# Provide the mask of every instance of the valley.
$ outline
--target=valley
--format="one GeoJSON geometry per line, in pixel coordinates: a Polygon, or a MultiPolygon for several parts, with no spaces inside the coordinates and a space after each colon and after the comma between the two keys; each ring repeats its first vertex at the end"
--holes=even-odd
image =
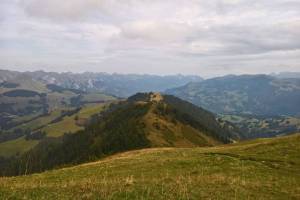
{"type": "Polygon", "coordinates": [[[227,114],[229,115],[219,115],[218,118],[221,121],[229,122],[235,126],[240,130],[242,134],[244,139],[258,138],[265,137],[271,137],[290,134],[300,131],[300,118],[291,116],[267,116],[245,115],[242,114],[238,115],[233,115],[227,114]]]}
{"type": "Polygon", "coordinates": [[[300,112],[299,102],[300,102],[300,78],[291,78],[281,79],[266,75],[259,74],[257,75],[230,75],[209,79],[199,82],[192,82],[181,87],[166,90],[166,94],[174,95],[213,112],[221,114],[238,114],[265,116],[280,116],[284,115],[289,116],[299,116],[300,112]]]}

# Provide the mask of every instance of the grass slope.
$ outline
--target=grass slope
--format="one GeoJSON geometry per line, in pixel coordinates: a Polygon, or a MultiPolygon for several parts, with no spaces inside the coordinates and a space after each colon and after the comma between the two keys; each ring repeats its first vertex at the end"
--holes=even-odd
{"type": "Polygon", "coordinates": [[[58,109],[51,112],[48,115],[44,115],[28,122],[15,127],[11,130],[18,129],[20,129],[19,128],[24,130],[28,129],[35,130],[48,124],[52,121],[57,118],[61,115],[61,109],[58,109]]]}
{"type": "MultiPolygon", "coordinates": [[[[24,129],[29,128],[35,131],[41,130],[46,132],[47,137],[59,137],[66,133],[74,133],[85,128],[76,123],[75,117],[77,116],[79,121],[84,122],[89,119],[93,115],[99,113],[104,107],[108,103],[93,103],[84,105],[80,111],[70,116],[65,116],[62,120],[55,123],[49,123],[53,120],[60,116],[62,110],[58,109],[53,111],[48,115],[40,117],[27,123],[22,124],[15,128],[20,128],[24,129]]],[[[41,140],[26,140],[24,136],[19,138],[1,143],[0,144],[0,156],[9,157],[24,153],[36,146],[41,140]]]]}
{"type": "Polygon", "coordinates": [[[25,136],[12,140],[6,142],[0,143],[0,156],[4,157],[8,157],[17,155],[26,152],[32,148],[36,145],[37,145],[39,141],[37,140],[27,140],[26,141],[25,136]]]}
{"type": "Polygon", "coordinates": [[[208,146],[214,146],[222,143],[213,138],[206,135],[202,132],[194,128],[188,124],[183,123],[177,120],[174,116],[166,115],[163,116],[156,113],[155,110],[157,109],[155,105],[149,108],[149,110],[142,120],[145,125],[145,131],[147,134],[147,138],[151,143],[152,147],[185,147],[208,146]]]}
{"type": "Polygon", "coordinates": [[[100,112],[103,108],[106,103],[100,103],[96,104],[88,104],[83,107],[82,108],[78,113],[72,114],[74,115],[64,117],[62,120],[56,123],[50,124],[43,128],[41,130],[46,132],[48,137],[59,137],[68,132],[69,133],[74,133],[80,130],[83,130],[84,128],[83,126],[79,126],[76,122],[75,117],[77,116],[79,120],[83,121],[88,120],[91,116],[100,112]]]}
{"type": "Polygon", "coordinates": [[[300,134],[291,136],[269,139],[262,139],[241,143],[208,148],[166,148],[148,149],[123,153],[95,162],[34,175],[8,178],[0,178],[0,199],[120,199],[300,199],[300,134]]]}

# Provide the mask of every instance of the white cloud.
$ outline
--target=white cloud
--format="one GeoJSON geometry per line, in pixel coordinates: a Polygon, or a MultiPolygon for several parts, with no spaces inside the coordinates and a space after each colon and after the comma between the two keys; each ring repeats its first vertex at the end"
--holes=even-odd
{"type": "Polygon", "coordinates": [[[213,74],[218,73],[261,72],[263,65],[265,70],[274,71],[291,69],[300,71],[300,8],[300,2],[296,0],[192,0],[183,1],[179,0],[64,0],[3,0],[0,4],[0,67],[5,68],[13,66],[20,69],[25,66],[33,69],[52,66],[53,70],[70,69],[77,71],[91,70],[102,71],[168,73],[190,73],[213,74]]]}

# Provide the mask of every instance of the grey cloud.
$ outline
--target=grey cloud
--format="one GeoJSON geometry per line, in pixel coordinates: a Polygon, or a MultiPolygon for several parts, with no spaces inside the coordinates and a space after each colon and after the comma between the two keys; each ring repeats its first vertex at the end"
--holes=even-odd
{"type": "Polygon", "coordinates": [[[0,13],[0,67],[15,66],[31,66],[34,70],[40,66],[54,67],[53,70],[72,69],[67,66],[72,66],[75,71],[86,70],[86,66],[90,66],[90,70],[98,71],[139,72],[164,73],[171,72],[214,74],[223,73],[228,69],[233,73],[260,71],[262,65],[268,70],[290,69],[300,69],[300,42],[298,38],[300,34],[300,1],[292,0],[189,0],[185,1],[179,0],[66,0],[3,0],[0,4],[0,10],[6,10],[0,13]]]}
{"type": "Polygon", "coordinates": [[[68,0],[64,1],[58,0],[42,0],[44,1],[36,0],[24,0],[19,3],[24,9],[25,13],[31,16],[39,18],[46,18],[55,20],[59,21],[64,20],[78,20],[82,18],[86,17],[97,10],[101,5],[101,1],[93,0],[71,0],[73,1],[68,0]]]}

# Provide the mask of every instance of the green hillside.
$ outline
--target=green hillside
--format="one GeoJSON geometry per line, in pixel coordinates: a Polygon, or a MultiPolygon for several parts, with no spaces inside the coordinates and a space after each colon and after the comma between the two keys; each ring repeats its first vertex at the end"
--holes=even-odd
{"type": "Polygon", "coordinates": [[[26,141],[25,136],[23,136],[16,139],[0,143],[0,157],[9,157],[17,155],[20,155],[26,152],[32,148],[40,142],[37,140],[27,140],[26,141]]]}
{"type": "Polygon", "coordinates": [[[27,75],[19,74],[13,80],[11,77],[9,81],[0,82],[0,131],[10,131],[13,129],[22,128],[37,129],[36,125],[43,125],[52,120],[55,115],[49,116],[54,111],[75,109],[89,103],[100,103],[115,100],[115,97],[98,92],[88,92],[75,89],[69,89],[53,84],[48,84],[38,81],[27,75]]]}
{"type": "Polygon", "coordinates": [[[10,160],[0,162],[0,174],[5,175],[21,175],[25,173],[41,172],[45,170],[60,167],[66,165],[73,165],[95,160],[101,158],[117,153],[135,149],[139,149],[151,147],[184,147],[215,146],[220,144],[229,143],[240,138],[235,133],[218,123],[215,116],[211,113],[190,103],[181,100],[173,96],[166,95],[162,95],[158,93],[139,93],[126,100],[113,103],[108,106],[99,115],[94,117],[84,128],[78,125],[82,120],[82,116],[92,112],[96,113],[103,108],[92,108],[80,111],[64,117],[61,121],[46,126],[41,131],[46,133],[46,137],[39,142],[35,147],[25,154],[10,160]],[[64,134],[71,130],[78,132],[71,134],[64,134]]]}
{"type": "Polygon", "coordinates": [[[196,199],[300,199],[300,134],[291,136],[269,139],[262,139],[240,143],[208,148],[164,148],[148,149],[128,152],[112,156],[102,160],[73,167],[50,171],[39,174],[8,178],[0,178],[0,199],[7,199],[196,199]]]}
{"type": "MultiPolygon", "coordinates": [[[[102,111],[105,105],[110,103],[93,103],[83,105],[80,110],[78,109],[74,111],[72,110],[64,110],[60,109],[54,110],[46,115],[44,115],[35,119],[22,124],[14,128],[14,130],[23,130],[30,129],[32,133],[39,132],[45,132],[45,137],[60,137],[67,133],[74,133],[84,129],[84,126],[92,116],[102,111]],[[66,113],[67,111],[71,111],[69,115],[62,117],[64,112],[66,113]]],[[[0,142],[0,157],[9,157],[22,154],[26,152],[36,146],[42,139],[29,139],[23,136],[3,142],[0,142]]]]}
{"type": "Polygon", "coordinates": [[[28,75],[16,72],[8,76],[9,72],[5,73],[0,70],[2,73],[0,76],[4,81],[0,82],[0,157],[9,157],[22,154],[33,148],[45,137],[60,137],[66,133],[74,133],[78,131],[83,130],[85,125],[91,116],[101,111],[104,104],[116,100],[115,97],[98,92],[87,92],[76,89],[65,88],[57,85],[44,83],[35,79],[28,75]]]}
{"type": "Polygon", "coordinates": [[[41,129],[41,130],[46,132],[48,137],[59,137],[63,135],[65,133],[74,133],[80,130],[83,130],[85,122],[88,121],[91,116],[100,112],[106,104],[107,103],[99,103],[97,104],[88,104],[84,106],[77,112],[69,116],[66,116],[61,120],[55,123],[49,124],[41,129]]]}

